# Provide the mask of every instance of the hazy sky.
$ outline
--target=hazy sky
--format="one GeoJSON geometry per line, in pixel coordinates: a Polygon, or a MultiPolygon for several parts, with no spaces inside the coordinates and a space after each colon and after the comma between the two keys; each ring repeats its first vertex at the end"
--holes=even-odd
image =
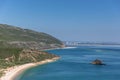
{"type": "Polygon", "coordinates": [[[48,33],[62,40],[77,41],[91,41],[110,42],[120,42],[120,0],[0,0],[0,23],[8,24],[18,26],[23,28],[27,28],[39,31],[48,33]]]}

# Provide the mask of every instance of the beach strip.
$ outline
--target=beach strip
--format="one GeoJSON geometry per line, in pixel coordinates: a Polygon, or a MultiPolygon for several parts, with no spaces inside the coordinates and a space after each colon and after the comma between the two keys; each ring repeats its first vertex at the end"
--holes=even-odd
{"type": "Polygon", "coordinates": [[[46,59],[46,60],[34,63],[29,63],[21,65],[8,68],[5,70],[5,74],[0,78],[0,80],[14,80],[17,76],[21,74],[26,70],[32,67],[33,67],[44,64],[48,63],[53,62],[59,59],[61,57],[57,57],[50,59],[46,59]]]}

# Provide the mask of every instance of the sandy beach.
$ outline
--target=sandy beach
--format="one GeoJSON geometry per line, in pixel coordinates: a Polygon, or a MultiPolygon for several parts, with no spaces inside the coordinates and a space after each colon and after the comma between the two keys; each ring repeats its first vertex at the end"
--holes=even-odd
{"type": "Polygon", "coordinates": [[[50,59],[46,59],[46,60],[35,63],[30,63],[22,65],[11,67],[6,69],[5,71],[5,75],[0,78],[0,80],[14,80],[18,75],[22,73],[26,70],[32,67],[33,67],[44,64],[48,63],[53,62],[59,59],[59,57],[57,57],[50,59]]]}

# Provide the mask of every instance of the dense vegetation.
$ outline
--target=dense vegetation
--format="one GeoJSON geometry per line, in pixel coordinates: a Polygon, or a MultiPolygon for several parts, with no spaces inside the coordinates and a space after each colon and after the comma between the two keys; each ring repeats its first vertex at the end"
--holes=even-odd
{"type": "Polygon", "coordinates": [[[50,58],[59,57],[56,55],[45,52],[39,51],[39,50],[55,48],[59,48],[63,46],[63,43],[57,39],[53,37],[52,36],[45,33],[38,32],[27,29],[24,29],[8,25],[4,24],[0,24],[0,76],[2,76],[4,71],[4,69],[5,69],[12,66],[24,64],[26,63],[37,62],[47,59],[52,59],[50,58]]]}
{"type": "Polygon", "coordinates": [[[23,29],[18,27],[13,26],[4,24],[0,24],[0,43],[2,43],[2,45],[6,46],[11,45],[15,47],[24,48],[29,48],[44,49],[55,48],[62,47],[63,43],[59,40],[48,34],[42,32],[38,32],[31,30],[27,29],[23,29]]]}
{"type": "Polygon", "coordinates": [[[0,75],[4,74],[3,73],[3,69],[5,69],[12,66],[24,64],[34,62],[38,62],[46,59],[50,59],[55,57],[59,57],[56,55],[45,52],[37,50],[31,49],[27,49],[13,48],[0,48],[0,75]]]}
{"type": "Polygon", "coordinates": [[[28,63],[32,62],[36,62],[41,61],[45,59],[50,59],[54,57],[58,57],[56,55],[41,51],[35,50],[28,50],[30,49],[26,50],[28,49],[24,50],[15,48],[8,48],[6,49],[0,48],[0,68],[5,68],[16,65],[28,63]]]}
{"type": "Polygon", "coordinates": [[[20,27],[16,27],[4,24],[0,24],[0,40],[7,41],[35,41],[40,42],[53,43],[57,43],[62,44],[61,41],[60,41],[57,39],[53,37],[52,36],[42,32],[37,32],[32,30],[19,28],[20,27]]]}

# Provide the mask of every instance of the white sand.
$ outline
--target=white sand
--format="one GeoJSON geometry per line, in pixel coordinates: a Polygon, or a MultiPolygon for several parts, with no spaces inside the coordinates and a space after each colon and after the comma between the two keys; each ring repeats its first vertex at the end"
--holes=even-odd
{"type": "Polygon", "coordinates": [[[54,57],[56,58],[48,59],[47,59],[43,61],[35,63],[30,63],[18,66],[11,67],[7,69],[6,68],[5,75],[0,78],[0,80],[14,80],[15,78],[16,77],[27,69],[31,68],[32,67],[33,67],[44,64],[56,61],[56,60],[60,58],[58,57],[54,57]]]}

